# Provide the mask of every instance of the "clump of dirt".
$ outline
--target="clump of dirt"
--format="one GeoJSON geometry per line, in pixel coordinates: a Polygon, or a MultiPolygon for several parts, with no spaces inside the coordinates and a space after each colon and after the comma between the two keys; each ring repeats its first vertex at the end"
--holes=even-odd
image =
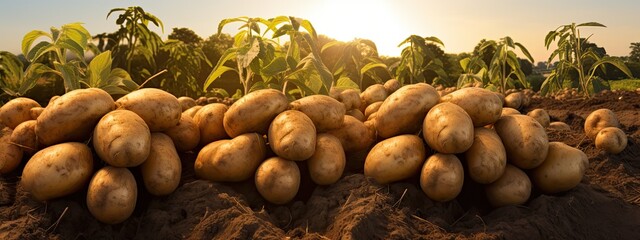
{"type": "MultiPolygon", "coordinates": [[[[615,93],[578,101],[559,101],[551,99],[535,99],[523,112],[537,108],[546,108],[553,120],[566,122],[572,127],[572,131],[548,131],[549,141],[560,141],[583,150],[589,156],[590,166],[582,183],[572,190],[560,194],[546,195],[534,190],[529,201],[521,206],[491,208],[485,198],[482,185],[467,180],[458,199],[444,203],[430,201],[420,188],[416,177],[383,186],[362,174],[363,153],[349,155],[349,168],[341,180],[329,186],[317,186],[307,178],[303,179],[298,196],[290,203],[283,205],[273,205],[261,198],[255,187],[252,179],[238,183],[214,183],[195,179],[192,166],[195,154],[182,154],[183,178],[180,187],[171,195],[164,197],[152,197],[141,188],[134,215],[121,224],[109,225],[103,224],[94,219],[87,209],[85,201],[86,191],[44,203],[32,200],[20,187],[18,173],[0,178],[0,239],[260,239],[540,239],[640,239],[640,134],[639,129],[640,95],[633,93],[615,93]],[[629,136],[628,147],[618,155],[607,154],[594,148],[593,141],[585,137],[582,128],[585,118],[591,111],[606,107],[617,113],[623,129],[629,136]]],[[[134,172],[139,186],[143,186],[138,173],[134,172]]],[[[306,171],[302,163],[300,171],[306,171]]]]}

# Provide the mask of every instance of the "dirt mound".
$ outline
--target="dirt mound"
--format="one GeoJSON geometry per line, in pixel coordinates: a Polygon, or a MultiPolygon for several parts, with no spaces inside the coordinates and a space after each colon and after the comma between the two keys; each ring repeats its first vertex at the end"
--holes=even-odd
{"type": "MultiPolygon", "coordinates": [[[[294,239],[640,239],[640,134],[639,129],[640,95],[632,93],[602,95],[587,101],[558,101],[550,99],[534,99],[533,104],[522,112],[537,108],[548,109],[552,119],[567,122],[573,131],[548,131],[550,141],[562,141],[583,151],[589,156],[590,166],[582,183],[572,190],[561,194],[545,195],[535,190],[526,205],[491,209],[483,194],[482,186],[469,181],[465,182],[463,193],[454,201],[440,203],[429,200],[420,189],[417,177],[386,185],[380,185],[361,174],[362,154],[350,155],[350,171],[338,182],[329,186],[318,186],[303,178],[299,194],[291,203],[284,205],[273,205],[261,198],[252,181],[230,184],[213,183],[195,179],[191,166],[195,155],[181,155],[185,167],[181,184],[176,192],[166,197],[152,197],[141,190],[134,215],[122,224],[106,225],[98,222],[89,213],[84,200],[86,191],[45,203],[35,202],[21,189],[17,173],[0,178],[0,239],[281,239],[285,238],[294,239]],[[589,112],[604,107],[614,110],[629,138],[628,147],[619,155],[610,155],[595,149],[592,141],[584,137],[582,126],[589,112]]],[[[136,174],[139,186],[143,185],[136,174]]]]}

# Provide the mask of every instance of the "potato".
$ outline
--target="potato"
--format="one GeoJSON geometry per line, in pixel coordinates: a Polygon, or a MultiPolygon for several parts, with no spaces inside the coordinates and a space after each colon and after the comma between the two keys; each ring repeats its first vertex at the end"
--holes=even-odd
{"type": "Polygon", "coordinates": [[[338,100],[344,104],[346,110],[357,109],[360,107],[361,103],[360,94],[358,90],[354,89],[347,89],[339,93],[339,95],[338,100]]]}
{"type": "Polygon", "coordinates": [[[462,153],[471,147],[474,141],[474,127],[471,119],[464,109],[453,103],[447,102],[443,102],[430,109],[423,122],[423,136],[429,146],[433,149],[441,153],[452,153],[450,154],[462,153]]]}
{"type": "Polygon", "coordinates": [[[192,118],[182,113],[180,121],[177,125],[169,129],[164,131],[173,141],[175,145],[175,149],[179,152],[185,152],[190,151],[196,148],[200,141],[200,129],[198,125],[192,118]]]}
{"type": "Polygon", "coordinates": [[[15,128],[11,134],[10,141],[11,143],[20,147],[24,153],[31,155],[38,151],[39,149],[38,141],[35,132],[36,120],[29,120],[20,124],[15,128]]]}
{"type": "Polygon", "coordinates": [[[235,137],[245,133],[256,132],[262,134],[266,133],[272,120],[280,113],[286,110],[289,104],[287,97],[280,91],[273,89],[265,89],[252,92],[241,98],[229,107],[228,111],[224,115],[223,121],[224,129],[230,137],[235,137]]]}
{"type": "Polygon", "coordinates": [[[581,181],[585,172],[589,165],[589,161],[587,155],[580,150],[569,146],[561,142],[550,142],[547,156],[544,162],[530,172],[531,179],[537,188],[541,190],[545,193],[556,193],[566,191],[571,189],[578,185],[581,181]]]}
{"type": "Polygon", "coordinates": [[[273,157],[264,161],[257,169],[255,173],[255,184],[260,195],[270,202],[276,204],[284,204],[292,200],[296,195],[299,189],[300,183],[300,170],[295,162],[278,157],[273,157]]]}
{"type": "Polygon", "coordinates": [[[223,124],[223,119],[225,114],[228,110],[228,107],[226,105],[219,103],[213,103],[204,106],[196,113],[193,119],[197,125],[199,129],[200,135],[200,139],[199,144],[202,146],[215,141],[229,138],[227,133],[223,124]]]}
{"type": "Polygon", "coordinates": [[[192,107],[184,111],[183,111],[182,115],[186,115],[192,118],[194,118],[196,114],[203,106],[198,105],[193,107],[192,107]]]}
{"type": "Polygon", "coordinates": [[[35,120],[36,119],[41,115],[44,110],[44,108],[42,107],[34,107],[30,109],[30,113],[31,119],[35,120]]]}
{"type": "Polygon", "coordinates": [[[353,117],[347,114],[344,118],[344,125],[340,128],[331,130],[326,132],[338,138],[342,144],[343,148],[345,152],[355,152],[359,151],[364,150],[370,147],[376,139],[376,134],[373,128],[367,127],[364,123],[353,117]]]}
{"type": "Polygon", "coordinates": [[[367,106],[365,110],[364,114],[366,118],[369,118],[370,115],[378,111],[383,102],[384,101],[379,101],[374,103],[373,103],[367,106]]]}
{"type": "Polygon", "coordinates": [[[373,178],[380,184],[385,184],[405,179],[410,177],[418,173],[424,162],[426,157],[426,150],[420,137],[413,135],[406,134],[389,138],[379,142],[372,148],[365,159],[364,170],[364,175],[373,178]]]}
{"type": "Polygon", "coordinates": [[[474,130],[474,140],[472,146],[463,154],[467,164],[467,172],[473,181],[483,184],[487,184],[496,181],[504,172],[507,161],[507,155],[503,144],[500,138],[494,130],[480,127],[474,130]]]}
{"type": "Polygon", "coordinates": [[[75,141],[86,141],[91,135],[98,121],[106,114],[115,108],[115,104],[111,96],[103,90],[96,88],[90,88],[86,89],[80,89],[71,91],[60,97],[51,104],[45,108],[42,114],[38,117],[35,131],[40,143],[46,146],[64,142],[75,141]]]}
{"type": "Polygon", "coordinates": [[[318,132],[325,132],[329,130],[339,128],[343,125],[345,113],[345,105],[333,98],[325,95],[312,95],[301,98],[290,103],[290,109],[302,112],[308,116],[313,122],[318,132]]]}
{"type": "Polygon", "coordinates": [[[91,150],[85,144],[74,142],[68,142],[55,145],[42,149],[32,156],[25,166],[22,175],[21,184],[25,190],[31,194],[33,198],[40,201],[44,201],[68,195],[73,193],[83,188],[90,179],[93,171],[93,158],[91,150]]]}
{"type": "Polygon", "coordinates": [[[614,112],[608,109],[598,109],[589,114],[585,120],[584,129],[586,134],[590,139],[594,139],[600,130],[607,127],[620,127],[620,125],[616,115],[614,112]]]}
{"type": "Polygon", "coordinates": [[[135,208],[136,204],[138,191],[136,181],[132,173],[126,168],[122,168],[106,166],[95,173],[89,184],[86,199],[87,207],[92,215],[99,221],[108,224],[115,224],[123,222],[131,216],[135,208]]]}
{"type": "Polygon", "coordinates": [[[0,126],[3,125],[12,129],[15,129],[19,124],[28,120],[33,120],[30,112],[31,108],[38,107],[42,107],[37,102],[31,99],[22,97],[18,97],[9,101],[5,104],[0,107],[0,126]]]}
{"type": "Polygon", "coordinates": [[[382,104],[379,109],[375,122],[375,127],[379,136],[383,138],[387,138],[403,134],[417,133],[421,126],[420,123],[424,121],[425,116],[430,109],[437,104],[439,100],[439,96],[433,87],[424,83],[418,83],[411,85],[405,85],[389,96],[382,104]]]}
{"type": "Polygon", "coordinates": [[[557,122],[551,122],[547,128],[548,129],[550,129],[558,131],[570,131],[571,129],[571,127],[567,124],[563,122],[555,121],[557,122]]]}
{"type": "Polygon", "coordinates": [[[441,102],[452,102],[463,108],[469,115],[474,123],[474,127],[480,127],[494,123],[500,118],[502,111],[502,103],[499,97],[494,93],[486,89],[473,87],[470,87],[457,90],[441,98],[441,102]]]}
{"type": "Polygon", "coordinates": [[[398,80],[396,79],[390,79],[386,81],[383,86],[384,86],[385,90],[386,90],[388,95],[392,94],[394,92],[398,89],[400,88],[400,84],[398,80]]]}
{"type": "Polygon", "coordinates": [[[144,120],[137,114],[129,110],[119,109],[108,113],[100,119],[94,130],[93,139],[93,145],[96,153],[100,158],[111,166],[120,167],[134,167],[143,163],[149,155],[150,147],[150,130],[144,120]]]}
{"type": "Polygon", "coordinates": [[[183,112],[188,109],[197,105],[194,99],[190,97],[186,96],[184,96],[177,98],[177,99],[181,107],[181,112],[183,112]]]}
{"type": "Polygon", "coordinates": [[[545,129],[534,119],[525,115],[508,115],[500,118],[494,125],[495,129],[502,141],[506,151],[508,161],[519,168],[526,169],[532,169],[542,164],[546,157],[548,149],[548,138],[545,129]]]}
{"type": "Polygon", "coordinates": [[[550,118],[547,112],[543,109],[537,108],[539,109],[535,109],[527,113],[527,115],[533,118],[540,123],[543,128],[547,128],[549,126],[550,122],[550,118]]]}
{"type": "Polygon", "coordinates": [[[118,107],[132,111],[139,115],[146,123],[152,132],[158,132],[166,130],[178,124],[179,123],[182,111],[182,107],[176,97],[169,93],[160,89],[150,88],[144,88],[129,93],[116,101],[118,107]]]}
{"type": "Polygon", "coordinates": [[[11,138],[13,130],[7,127],[0,130],[0,174],[5,174],[10,172],[16,169],[19,165],[21,161],[23,156],[23,152],[21,148],[16,145],[11,143],[11,138]]]}
{"type": "Polygon", "coordinates": [[[360,96],[363,101],[364,99],[364,101],[366,105],[370,105],[372,103],[380,101],[384,101],[389,95],[384,85],[380,84],[373,84],[368,87],[362,92],[360,96]]]}
{"type": "Polygon", "coordinates": [[[520,92],[515,92],[508,94],[505,98],[505,102],[504,106],[516,109],[521,109],[519,108],[523,107],[524,95],[520,92]]]}
{"type": "Polygon", "coordinates": [[[346,165],[346,156],[340,140],[330,134],[322,133],[317,135],[316,149],[314,153],[307,161],[310,176],[313,182],[319,185],[327,185],[332,184],[338,181],[342,175],[346,165]]]}
{"type": "Polygon", "coordinates": [[[316,129],[310,118],[302,112],[294,110],[287,110],[277,115],[270,125],[268,133],[268,138],[269,144],[274,153],[283,158],[296,161],[302,161],[311,157],[315,151],[316,139],[316,129]]]}
{"type": "Polygon", "coordinates": [[[507,164],[503,175],[497,180],[485,186],[485,192],[490,204],[495,207],[499,207],[511,205],[517,205],[524,204],[529,198],[531,194],[532,185],[530,180],[526,173],[511,164],[507,164]]]}
{"type": "Polygon", "coordinates": [[[513,108],[507,107],[503,107],[502,110],[501,116],[517,114],[521,114],[518,110],[513,108]]]}
{"type": "Polygon", "coordinates": [[[252,177],[256,169],[265,158],[267,150],[265,141],[263,137],[256,133],[247,133],[229,140],[221,140],[210,143],[200,150],[196,159],[194,166],[195,175],[199,178],[219,182],[236,182],[243,181],[252,177]]]}
{"type": "Polygon", "coordinates": [[[165,134],[161,133],[153,133],[151,136],[151,149],[148,157],[140,167],[144,184],[148,192],[156,196],[162,196],[170,194],[177,188],[180,182],[182,168],[181,161],[171,138],[165,134]]]}
{"type": "Polygon", "coordinates": [[[617,154],[621,152],[626,148],[628,140],[626,135],[621,129],[614,127],[608,127],[601,129],[598,133],[595,138],[595,145],[597,149],[603,150],[611,154],[617,154]]]}
{"type": "Polygon", "coordinates": [[[431,199],[435,201],[442,202],[453,200],[461,192],[464,181],[464,172],[463,167],[459,159],[454,154],[446,154],[436,153],[427,159],[422,168],[420,175],[420,186],[424,193],[431,199]]]}
{"type": "Polygon", "coordinates": [[[362,122],[364,122],[366,119],[363,113],[358,109],[352,109],[346,112],[348,113],[345,114],[352,116],[362,122]]]}

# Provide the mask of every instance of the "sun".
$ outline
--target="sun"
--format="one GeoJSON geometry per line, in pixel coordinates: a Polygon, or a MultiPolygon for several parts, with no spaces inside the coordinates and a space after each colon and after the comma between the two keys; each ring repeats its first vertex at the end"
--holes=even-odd
{"type": "Polygon", "coordinates": [[[402,24],[401,19],[394,10],[393,2],[370,0],[366,1],[362,0],[330,0],[317,3],[315,9],[308,18],[314,26],[318,34],[322,34],[340,41],[348,41],[358,38],[363,38],[375,41],[380,55],[395,56],[400,56],[400,49],[396,46],[409,35],[406,30],[405,24],[402,24]]]}

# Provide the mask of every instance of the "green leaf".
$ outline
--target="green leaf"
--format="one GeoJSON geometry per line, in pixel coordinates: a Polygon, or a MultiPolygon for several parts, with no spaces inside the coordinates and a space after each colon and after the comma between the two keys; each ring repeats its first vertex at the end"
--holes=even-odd
{"type": "Polygon", "coordinates": [[[582,23],[575,26],[578,27],[589,26],[592,27],[606,27],[606,26],[597,22],[585,22],[587,23],[582,23]]]}
{"type": "Polygon", "coordinates": [[[258,40],[253,38],[250,45],[246,45],[242,47],[238,50],[236,58],[240,67],[245,68],[247,68],[260,52],[260,44],[258,40]]]}
{"type": "Polygon", "coordinates": [[[88,68],[89,74],[89,80],[88,82],[90,87],[97,87],[101,85],[106,82],[111,74],[111,68],[112,62],[111,55],[111,51],[106,51],[93,58],[89,64],[88,68]]]}
{"type": "Polygon", "coordinates": [[[59,71],[63,79],[65,89],[65,93],[80,88],[80,79],[79,75],[78,68],[71,63],[63,64],[56,62],[54,62],[54,64],[55,68],[59,71]]]}
{"type": "Polygon", "coordinates": [[[314,40],[317,39],[317,34],[314,27],[313,26],[310,21],[306,20],[302,20],[300,23],[300,27],[301,26],[312,36],[314,40]]]}
{"type": "Polygon", "coordinates": [[[628,67],[624,64],[624,62],[619,59],[614,58],[606,56],[601,59],[592,65],[591,69],[595,69],[598,67],[607,63],[613,65],[624,73],[630,78],[634,77],[633,76],[632,73],[628,67]]]}
{"type": "Polygon", "coordinates": [[[55,51],[58,48],[52,44],[48,42],[41,42],[35,45],[30,51],[26,57],[29,61],[35,61],[41,57],[45,54],[49,52],[55,51]]]}
{"type": "Polygon", "coordinates": [[[367,64],[360,69],[360,74],[363,75],[372,69],[377,68],[387,69],[387,65],[383,63],[382,63],[371,62],[367,64]]]}
{"type": "Polygon", "coordinates": [[[427,41],[434,42],[432,43],[437,43],[444,47],[445,46],[443,42],[438,38],[434,36],[429,36],[431,37],[425,37],[424,39],[427,41]]]}
{"type": "Polygon", "coordinates": [[[34,30],[28,33],[23,37],[21,49],[22,49],[22,54],[25,56],[29,55],[29,50],[34,41],[40,37],[48,37],[49,39],[53,39],[53,38],[50,34],[43,31],[38,30],[34,30]]]}
{"type": "Polygon", "coordinates": [[[218,34],[221,34],[223,27],[228,24],[234,22],[244,22],[246,23],[249,19],[248,17],[244,16],[243,17],[239,17],[235,18],[224,19],[219,23],[218,28],[218,34]]]}
{"type": "Polygon", "coordinates": [[[533,57],[531,55],[527,49],[521,44],[517,42],[515,42],[515,45],[519,47],[522,52],[528,59],[532,64],[534,61],[533,57]]]}
{"type": "Polygon", "coordinates": [[[272,61],[262,68],[261,73],[266,76],[270,77],[283,72],[287,70],[288,69],[288,65],[285,57],[277,57],[272,61]]]}
{"type": "Polygon", "coordinates": [[[232,71],[237,72],[237,70],[236,69],[225,66],[220,66],[210,73],[205,82],[204,87],[205,90],[216,80],[223,74],[228,71],[232,71]]]}
{"type": "Polygon", "coordinates": [[[337,81],[335,87],[339,89],[356,89],[360,90],[360,89],[359,85],[348,77],[340,77],[337,81]]]}

